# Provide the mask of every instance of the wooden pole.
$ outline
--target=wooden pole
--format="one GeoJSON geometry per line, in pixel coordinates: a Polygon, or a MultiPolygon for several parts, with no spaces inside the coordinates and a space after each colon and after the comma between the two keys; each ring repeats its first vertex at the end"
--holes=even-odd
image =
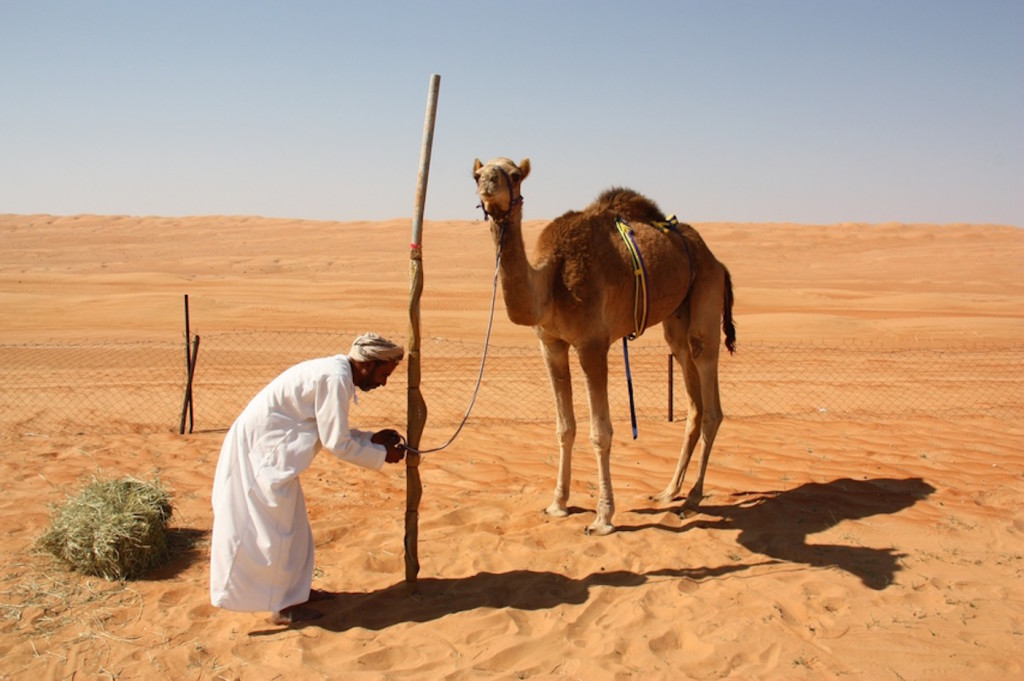
{"type": "MultiPolygon", "coordinates": [[[[439,75],[433,74],[430,80],[416,193],[410,250],[410,285],[408,363],[407,439],[410,449],[418,449],[427,414],[427,409],[420,390],[420,299],[423,287],[422,252],[422,227],[440,79],[439,75]]],[[[419,568],[418,549],[418,511],[422,493],[422,486],[419,469],[421,457],[418,453],[408,452],[406,456],[407,482],[405,525],[405,579],[410,593],[416,593],[419,568]]]]}
{"type": "Polygon", "coordinates": [[[184,434],[186,419],[191,410],[192,399],[191,392],[193,369],[191,349],[190,321],[189,312],[189,297],[187,293],[184,296],[184,305],[186,364],[186,387],[179,427],[179,434],[184,434]]]}
{"type": "Polygon", "coordinates": [[[189,414],[189,435],[193,432],[194,426],[193,382],[197,364],[197,359],[200,340],[200,336],[196,334],[193,341],[190,362],[189,374],[187,380],[187,399],[189,414]]]}
{"type": "Polygon", "coordinates": [[[668,354],[668,395],[667,399],[668,411],[668,421],[671,422],[674,420],[674,371],[673,354],[668,354]]]}

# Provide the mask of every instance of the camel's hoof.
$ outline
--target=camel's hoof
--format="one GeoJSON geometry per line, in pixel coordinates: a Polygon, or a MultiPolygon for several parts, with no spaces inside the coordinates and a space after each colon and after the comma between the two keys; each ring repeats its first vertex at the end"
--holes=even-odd
{"type": "Polygon", "coordinates": [[[663,492],[663,493],[656,495],[650,497],[649,500],[655,503],[665,504],[670,503],[675,499],[675,493],[670,494],[667,492],[663,492]]]}
{"type": "Polygon", "coordinates": [[[584,530],[585,534],[589,536],[604,536],[613,533],[615,529],[611,523],[603,523],[595,521],[595,522],[588,526],[584,530]]]}
{"type": "Polygon", "coordinates": [[[679,514],[680,518],[689,518],[699,513],[699,506],[703,498],[703,494],[694,495],[691,493],[685,500],[682,508],[679,514]]]}
{"type": "Polygon", "coordinates": [[[555,517],[565,517],[569,515],[568,509],[567,508],[556,503],[554,503],[544,510],[544,514],[555,517]]]}

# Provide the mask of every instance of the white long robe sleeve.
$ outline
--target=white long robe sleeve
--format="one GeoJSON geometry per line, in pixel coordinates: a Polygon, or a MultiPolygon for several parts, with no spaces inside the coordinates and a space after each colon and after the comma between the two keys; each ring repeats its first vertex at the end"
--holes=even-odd
{"type": "Polygon", "coordinates": [[[341,459],[376,471],[383,466],[387,449],[370,441],[372,433],[348,428],[349,406],[356,396],[349,359],[343,355],[305,361],[283,372],[254,397],[228,431],[217,464],[212,493],[214,520],[211,541],[211,604],[235,611],[272,612],[309,600],[314,564],[314,548],[299,475],[310,466],[314,455],[323,447],[341,459]]]}

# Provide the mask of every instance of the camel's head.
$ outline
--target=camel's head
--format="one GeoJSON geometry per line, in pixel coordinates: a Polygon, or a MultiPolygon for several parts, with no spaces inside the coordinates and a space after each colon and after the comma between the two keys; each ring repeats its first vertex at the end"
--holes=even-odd
{"type": "Polygon", "coordinates": [[[523,159],[518,166],[508,158],[495,158],[484,164],[477,158],[474,164],[474,176],[477,186],[477,193],[481,200],[481,206],[486,214],[498,217],[504,217],[522,203],[521,184],[530,172],[530,162],[528,158],[523,159]]]}

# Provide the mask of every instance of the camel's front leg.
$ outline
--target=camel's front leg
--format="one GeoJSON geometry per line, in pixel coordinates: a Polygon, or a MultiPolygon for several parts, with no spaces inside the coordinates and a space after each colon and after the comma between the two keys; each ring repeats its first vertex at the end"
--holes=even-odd
{"type": "Polygon", "coordinates": [[[610,451],[613,431],[611,423],[607,387],[607,366],[608,344],[593,344],[579,349],[579,358],[586,377],[591,418],[590,438],[596,455],[598,472],[598,493],[597,516],[593,523],[586,529],[586,534],[607,535],[615,530],[611,520],[614,513],[614,502],[610,471],[610,451]]]}
{"type": "Polygon", "coordinates": [[[553,391],[556,409],[556,431],[559,447],[559,463],[553,502],[544,512],[550,515],[561,517],[568,515],[568,500],[571,476],[571,461],[576,429],[568,355],[569,344],[559,341],[542,341],[541,346],[553,391]]]}

